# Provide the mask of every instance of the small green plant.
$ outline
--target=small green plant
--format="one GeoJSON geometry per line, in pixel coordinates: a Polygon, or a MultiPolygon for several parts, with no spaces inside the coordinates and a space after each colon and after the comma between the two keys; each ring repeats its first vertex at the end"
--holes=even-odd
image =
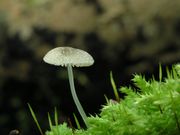
{"type": "Polygon", "coordinates": [[[121,87],[119,90],[127,95],[126,97],[119,102],[116,103],[108,102],[107,105],[104,105],[99,115],[88,117],[87,120],[89,125],[86,130],[80,129],[73,130],[66,125],[68,124],[64,123],[59,125],[55,124],[55,126],[51,125],[51,130],[46,132],[45,135],[127,135],[175,135],[180,134],[180,64],[179,64],[172,67],[172,70],[167,69],[167,78],[162,79],[162,71],[161,66],[159,72],[159,81],[156,81],[154,78],[148,81],[146,81],[144,77],[140,75],[135,74],[133,80],[134,84],[137,86],[137,90],[130,87],[121,87]]]}
{"type": "MultiPolygon", "coordinates": [[[[58,114],[57,109],[55,106],[54,113],[54,125],[52,119],[51,118],[49,113],[48,112],[48,117],[49,127],[51,131],[56,132],[57,135],[61,133],[61,132],[58,131],[60,130],[55,129],[54,126],[58,126],[58,114]]],[[[34,111],[33,110],[30,104],[28,102],[28,106],[31,114],[36,124],[41,135],[45,135],[44,134],[40,125],[34,111]]]]}
{"type": "MultiPolygon", "coordinates": [[[[38,128],[38,130],[39,130],[41,135],[44,135],[40,125],[34,112],[31,106],[30,105],[29,103],[28,105],[29,109],[32,116],[38,128]]],[[[51,127],[51,124],[50,125],[51,127]]]]}
{"type": "Polygon", "coordinates": [[[115,97],[116,101],[118,101],[119,103],[120,99],[117,88],[115,84],[115,83],[112,72],[110,72],[110,79],[113,90],[115,97]]]}
{"type": "Polygon", "coordinates": [[[179,96],[180,88],[180,74],[178,74],[179,70],[175,70],[178,66],[177,64],[171,71],[167,70],[167,77],[163,83],[162,76],[162,70],[160,66],[159,82],[154,80],[146,81],[145,78],[139,75],[135,75],[133,80],[135,84],[139,89],[137,93],[132,91],[136,91],[131,88],[123,87],[119,90],[127,94],[126,98],[119,103],[112,105],[110,101],[108,105],[104,106],[100,115],[101,116],[89,117],[88,119],[89,123],[89,127],[86,131],[80,130],[76,130],[73,134],[103,134],[107,135],[136,134],[164,134],[175,135],[180,133],[179,123],[180,113],[180,94],[179,96]]]}

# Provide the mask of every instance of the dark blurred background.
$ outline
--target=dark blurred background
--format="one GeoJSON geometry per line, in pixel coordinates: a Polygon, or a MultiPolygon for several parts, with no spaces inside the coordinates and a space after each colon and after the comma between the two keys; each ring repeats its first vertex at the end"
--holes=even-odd
{"type": "MultiPolygon", "coordinates": [[[[104,94],[110,99],[114,99],[113,91],[110,83],[109,74],[112,70],[117,87],[131,85],[132,73],[141,73],[146,75],[147,79],[153,74],[158,77],[158,64],[161,63],[163,67],[171,65],[180,61],[180,0],[175,0],[171,1],[167,0],[81,0],[23,0],[14,0],[16,1],[1,0],[0,3],[0,133],[6,135],[13,129],[18,129],[24,135],[39,134],[26,103],[30,103],[44,131],[48,130],[47,111],[53,116],[54,106],[58,108],[59,120],[61,123],[66,121],[70,127],[75,127],[74,120],[72,115],[73,111],[81,121],[71,96],[68,82],[66,69],[61,67],[57,67],[44,63],[42,59],[45,54],[52,48],[60,46],[69,46],[82,49],[90,53],[94,58],[95,62],[93,66],[85,68],[74,68],[75,83],[78,96],[86,112],[93,115],[97,113],[105,102],[104,94]]],[[[121,93],[118,94],[123,97],[121,93]]]]}

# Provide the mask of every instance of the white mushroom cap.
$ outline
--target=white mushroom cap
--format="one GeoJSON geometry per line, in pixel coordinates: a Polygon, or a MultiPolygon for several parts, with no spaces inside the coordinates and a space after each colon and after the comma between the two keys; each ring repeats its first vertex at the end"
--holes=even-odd
{"type": "Polygon", "coordinates": [[[43,59],[46,63],[58,66],[67,66],[67,64],[70,64],[71,66],[82,67],[89,66],[93,64],[94,62],[93,57],[89,54],[86,52],[82,50],[70,47],[59,47],[55,48],[51,50],[45,55],[43,59]]]}

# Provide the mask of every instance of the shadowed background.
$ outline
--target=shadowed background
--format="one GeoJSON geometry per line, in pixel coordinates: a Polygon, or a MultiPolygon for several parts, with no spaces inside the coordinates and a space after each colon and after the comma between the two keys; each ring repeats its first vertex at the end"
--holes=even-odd
{"type": "Polygon", "coordinates": [[[13,1],[1,0],[0,5],[0,134],[8,134],[11,129],[19,129],[22,135],[39,134],[37,128],[28,110],[27,103],[31,104],[45,132],[48,128],[47,112],[53,114],[55,105],[58,108],[59,120],[61,122],[67,121],[70,127],[75,126],[72,114],[74,113],[80,118],[71,96],[68,81],[66,69],[61,67],[57,67],[44,63],[42,59],[46,52],[55,47],[60,46],[69,46],[82,49],[90,53],[93,57],[95,61],[94,66],[83,68],[74,68],[75,83],[78,96],[87,114],[94,114],[99,112],[101,105],[105,103],[104,95],[114,99],[114,97],[109,78],[109,72],[113,71],[114,79],[118,87],[131,84],[130,80],[133,73],[139,73],[146,74],[148,79],[153,74],[158,77],[158,64],[160,63],[164,66],[168,66],[180,61],[180,13],[180,0],[171,1],[167,0],[110,0],[45,0],[17,0],[13,1]]]}

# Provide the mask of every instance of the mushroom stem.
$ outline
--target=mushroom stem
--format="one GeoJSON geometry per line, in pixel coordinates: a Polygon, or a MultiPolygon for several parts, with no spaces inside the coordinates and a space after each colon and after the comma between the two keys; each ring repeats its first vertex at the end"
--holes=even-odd
{"type": "Polygon", "coordinates": [[[72,67],[69,63],[68,65],[67,63],[68,75],[70,86],[72,96],[78,110],[86,126],[88,126],[86,119],[87,121],[87,117],[82,106],[83,105],[81,105],[76,93],[74,83],[74,79],[73,74],[72,67]]]}

